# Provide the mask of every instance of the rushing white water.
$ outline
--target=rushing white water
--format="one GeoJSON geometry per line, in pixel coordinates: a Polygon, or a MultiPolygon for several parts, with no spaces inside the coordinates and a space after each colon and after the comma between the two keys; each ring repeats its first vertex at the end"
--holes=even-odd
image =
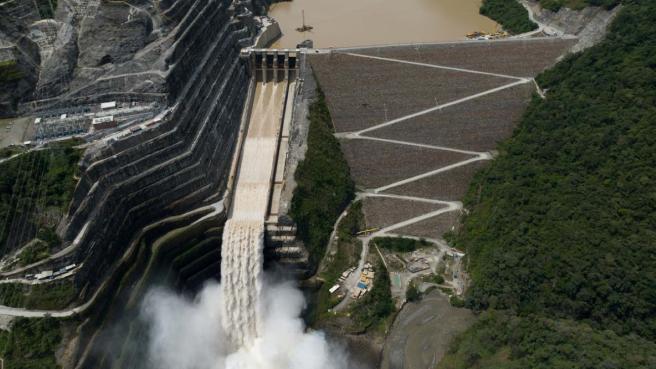
{"type": "Polygon", "coordinates": [[[262,254],[264,231],[264,225],[262,221],[235,220],[231,219],[226,223],[223,237],[221,275],[221,279],[225,298],[223,306],[223,326],[231,342],[239,347],[252,342],[261,333],[260,321],[261,323],[259,300],[261,294],[262,254]]]}
{"type": "Polygon", "coordinates": [[[340,369],[353,368],[347,361],[347,355],[340,347],[330,344],[323,333],[318,331],[306,332],[299,316],[304,306],[303,295],[289,282],[272,282],[263,277],[263,289],[261,295],[261,332],[252,345],[235,349],[227,340],[229,333],[223,329],[221,307],[225,301],[222,288],[214,282],[206,285],[194,299],[188,299],[173,292],[161,289],[151,289],[142,305],[141,316],[148,324],[148,369],[340,369]]]}
{"type": "Polygon", "coordinates": [[[348,365],[344,351],[330,344],[322,332],[314,331],[306,332],[300,315],[305,303],[301,292],[290,283],[272,283],[265,278],[263,271],[263,260],[264,225],[275,162],[276,146],[285,93],[285,84],[270,84],[257,86],[248,132],[242,150],[241,162],[234,191],[230,218],[224,226],[221,268],[221,285],[208,284],[193,301],[160,289],[149,292],[142,306],[142,317],[149,325],[148,368],[159,369],[345,369],[348,365]]]}
{"type": "Polygon", "coordinates": [[[278,137],[281,127],[281,118],[287,82],[258,84],[255,91],[255,97],[248,128],[241,154],[241,162],[236,181],[230,218],[224,227],[222,251],[221,276],[224,300],[222,316],[224,328],[230,340],[235,347],[251,346],[260,334],[262,321],[259,304],[261,293],[263,257],[264,227],[275,164],[278,137]]]}

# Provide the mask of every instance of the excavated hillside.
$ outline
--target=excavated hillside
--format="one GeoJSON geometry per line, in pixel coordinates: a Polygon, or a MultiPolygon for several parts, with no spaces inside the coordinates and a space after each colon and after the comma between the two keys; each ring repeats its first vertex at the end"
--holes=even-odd
{"type": "Polygon", "coordinates": [[[146,102],[156,101],[166,108],[158,125],[121,138],[101,139],[88,145],[81,161],[81,175],[66,216],[56,230],[63,240],[62,248],[47,259],[5,274],[11,278],[77,264],[76,272],[64,281],[53,281],[51,285],[72,284],[75,297],[56,317],[70,317],[79,337],[66,345],[61,361],[64,367],[107,368],[138,362],[141,352],[132,352],[130,342],[139,339],[139,321],[122,328],[119,322],[137,313],[138,302],[148,286],[160,282],[193,290],[208,278],[219,274],[221,228],[224,217],[222,198],[227,185],[237,143],[242,115],[251,85],[246,65],[239,58],[240,49],[252,43],[259,30],[253,15],[264,12],[265,1],[195,0],[133,0],[122,2],[91,0],[59,0],[51,20],[36,11],[31,0],[11,0],[0,4],[0,18],[17,20],[10,24],[3,21],[0,30],[1,45],[32,78],[12,88],[7,98],[0,96],[4,115],[39,115],[59,108],[112,100],[146,102]],[[107,343],[118,330],[127,337],[109,351],[107,343]]]}

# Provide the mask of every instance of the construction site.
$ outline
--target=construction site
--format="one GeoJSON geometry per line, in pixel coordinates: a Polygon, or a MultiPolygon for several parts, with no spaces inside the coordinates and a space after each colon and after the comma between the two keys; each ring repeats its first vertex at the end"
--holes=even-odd
{"type": "Polygon", "coordinates": [[[338,250],[337,228],[353,204],[361,201],[365,227],[352,235],[348,265],[341,266],[334,281],[326,285],[339,332],[340,320],[378,295],[382,280],[388,280],[393,313],[381,330],[358,327],[361,341],[379,335],[365,344],[378,358],[367,367],[404,368],[404,361],[421,368],[433,365],[436,356],[421,356],[417,346],[443,356],[450,339],[474,321],[470,311],[451,305],[466,292],[468,280],[463,264],[466,255],[447,243],[448,233],[457,231],[464,210],[462,202],[473,177],[496,157],[498,143],[510,137],[530,100],[545,97],[535,77],[569,52],[580,40],[574,35],[538,33],[521,37],[472,35],[471,40],[452,42],[321,48],[267,48],[281,36],[278,22],[263,16],[269,3],[256,1],[145,1],[139,4],[78,0],[60,1],[46,18],[25,0],[0,3],[0,13],[13,19],[0,36],[0,63],[8,63],[23,76],[1,100],[8,117],[0,121],[0,164],[7,170],[0,224],[0,313],[8,322],[22,318],[67,318],[62,368],[115,368],[149,359],[132,345],[146,330],[139,318],[141,303],[152,285],[165,285],[182,293],[196,294],[210,280],[221,280],[231,322],[247,322],[230,330],[230,339],[239,344],[253,341],[259,334],[257,305],[264,269],[284,269],[286,274],[323,288],[315,275],[323,258],[338,250]],[[333,136],[347,163],[356,191],[335,223],[324,254],[317,255],[302,242],[292,211],[299,168],[308,149],[309,110],[324,95],[333,136]],[[379,247],[380,238],[413,240],[422,247],[407,252],[379,247]],[[421,304],[408,304],[408,291],[415,287],[428,297],[421,304]]]}

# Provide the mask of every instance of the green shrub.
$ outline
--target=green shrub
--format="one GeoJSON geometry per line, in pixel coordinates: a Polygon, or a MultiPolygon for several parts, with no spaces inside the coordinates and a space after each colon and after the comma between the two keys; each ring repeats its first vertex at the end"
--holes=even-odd
{"type": "Polygon", "coordinates": [[[321,279],[324,281],[315,298],[308,315],[308,320],[311,326],[315,324],[324,318],[329,317],[328,310],[338,304],[340,300],[336,296],[336,294],[331,294],[329,289],[338,282],[338,280],[342,273],[351,266],[355,266],[359,260],[362,248],[362,242],[353,236],[363,225],[364,219],[362,212],[362,204],[360,200],[351,205],[346,216],[342,218],[338,226],[339,239],[337,241],[337,252],[333,255],[328,256],[325,262],[325,268],[320,274],[321,279]]]}
{"type": "Polygon", "coordinates": [[[443,284],[444,282],[445,281],[443,276],[441,275],[434,275],[433,278],[432,282],[436,284],[443,284]]]}
{"type": "Polygon", "coordinates": [[[17,81],[23,78],[24,74],[18,66],[16,60],[8,60],[0,62],[0,83],[4,83],[17,81]]]}
{"type": "Polygon", "coordinates": [[[432,244],[424,240],[418,240],[406,238],[398,237],[376,237],[373,241],[378,247],[393,251],[400,252],[410,252],[414,251],[419,248],[426,247],[432,244]]]}
{"type": "Polygon", "coordinates": [[[394,309],[394,305],[391,294],[391,287],[389,275],[380,261],[376,266],[376,275],[373,286],[371,291],[367,292],[361,299],[353,309],[352,317],[362,329],[366,329],[378,325],[393,313],[394,309]]]}
{"type": "Polygon", "coordinates": [[[37,238],[43,241],[51,248],[57,247],[62,243],[60,238],[52,227],[44,227],[39,229],[37,233],[37,238]]]}
{"type": "Polygon", "coordinates": [[[455,295],[451,295],[449,299],[451,305],[455,307],[461,308],[465,307],[465,301],[461,298],[455,295]]]}
{"type": "Polygon", "coordinates": [[[50,254],[50,248],[48,243],[37,240],[22,250],[18,257],[20,266],[23,266],[31,264],[43,259],[47,258],[50,254]]]}
{"type": "Polygon", "coordinates": [[[406,300],[410,302],[415,302],[420,300],[421,298],[421,294],[418,289],[414,283],[410,283],[406,292],[406,300]]]}
{"type": "MultiPolygon", "coordinates": [[[[60,241],[55,233],[52,225],[44,224],[40,212],[53,211],[63,213],[70,202],[77,181],[75,177],[79,170],[78,165],[83,150],[73,148],[81,142],[74,140],[69,140],[64,142],[52,143],[47,149],[29,152],[0,164],[0,219],[23,219],[30,223],[28,228],[39,229],[37,237],[45,240],[51,248],[59,245],[60,241]]],[[[6,251],[7,238],[12,226],[11,220],[0,225],[0,254],[6,251]]]]}
{"type": "Polygon", "coordinates": [[[62,280],[51,283],[32,285],[13,283],[0,284],[0,304],[13,307],[43,310],[57,310],[64,309],[74,301],[77,295],[72,280],[62,280]]]}

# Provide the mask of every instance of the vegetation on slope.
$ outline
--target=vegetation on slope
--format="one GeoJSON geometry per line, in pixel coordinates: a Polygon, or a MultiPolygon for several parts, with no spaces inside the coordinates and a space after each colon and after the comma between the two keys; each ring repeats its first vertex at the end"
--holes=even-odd
{"type": "MultiPolygon", "coordinates": [[[[501,352],[502,348],[494,352],[511,360],[521,359],[519,366],[498,366],[478,360],[477,368],[543,367],[556,368],[628,367],[610,365],[624,353],[612,352],[624,339],[644,351],[647,356],[656,357],[656,347],[646,342],[656,340],[656,184],[656,40],[656,2],[649,0],[628,0],[613,24],[605,41],[581,54],[571,56],[540,77],[537,81],[549,91],[546,101],[535,97],[512,138],[502,145],[499,157],[476,178],[465,201],[470,211],[455,242],[467,251],[472,284],[467,300],[468,306],[480,310],[492,308],[515,311],[528,328],[515,338],[524,351],[501,352]],[[546,318],[574,320],[578,323],[553,321],[551,331],[558,331],[560,323],[570,332],[543,350],[532,341],[546,318]],[[551,366],[543,364],[552,356],[559,358],[555,351],[575,356],[551,366]],[[576,347],[585,348],[586,358],[579,358],[576,347]],[[587,337],[594,337],[594,342],[586,342],[587,337]],[[588,365],[585,359],[596,358],[588,365]]],[[[483,322],[470,330],[454,349],[455,353],[470,349],[481,351],[490,340],[503,342],[516,328],[505,322],[489,333],[481,332],[489,322],[483,322]]],[[[464,364],[469,359],[457,355],[464,364]]]]}
{"type": "Polygon", "coordinates": [[[470,297],[471,307],[515,308],[522,312],[548,311],[559,316],[583,320],[620,333],[636,332],[646,337],[656,338],[656,243],[656,197],[653,192],[656,185],[656,72],[656,40],[652,37],[656,29],[656,3],[643,0],[629,3],[615,21],[606,41],[583,54],[572,56],[539,78],[539,82],[550,91],[547,99],[533,101],[513,137],[503,145],[500,157],[476,179],[465,204],[472,210],[457,242],[468,251],[474,285],[470,297]]]}
{"type": "Polygon", "coordinates": [[[8,60],[0,62],[0,83],[16,81],[24,77],[24,73],[20,69],[17,64],[16,60],[8,60]]]}
{"type": "Polygon", "coordinates": [[[342,218],[337,228],[336,251],[335,255],[327,255],[325,262],[325,268],[317,275],[324,281],[319,289],[315,298],[314,305],[308,315],[309,322],[314,325],[318,324],[323,320],[332,316],[328,311],[340,302],[335,293],[331,294],[329,289],[338,282],[338,280],[342,273],[350,267],[357,265],[362,251],[362,242],[356,238],[356,233],[365,228],[364,216],[362,212],[362,201],[357,201],[352,204],[348,210],[347,215],[342,218]]]}
{"type": "Polygon", "coordinates": [[[584,8],[587,6],[600,6],[608,9],[612,8],[620,3],[620,0],[540,0],[540,5],[544,8],[556,12],[563,7],[567,7],[575,10],[579,10],[584,8]]]}
{"type": "Polygon", "coordinates": [[[383,325],[394,311],[394,305],[391,294],[391,284],[389,275],[380,258],[375,267],[375,277],[371,291],[367,292],[357,303],[352,309],[351,317],[361,331],[383,325]]]}
{"type": "Polygon", "coordinates": [[[533,368],[546,369],[589,369],[612,368],[633,369],[652,368],[656,367],[656,344],[647,341],[635,336],[618,336],[615,332],[595,330],[586,325],[569,320],[554,320],[534,316],[521,318],[500,312],[484,313],[475,325],[453,342],[448,353],[439,364],[438,369],[465,369],[474,368],[519,369],[533,368]]]}
{"type": "Polygon", "coordinates": [[[10,331],[0,331],[0,355],[3,359],[5,368],[18,369],[50,369],[59,368],[55,360],[55,351],[62,338],[61,324],[57,319],[51,318],[36,319],[18,318],[12,323],[10,331]]]}
{"type": "Polygon", "coordinates": [[[376,237],[373,241],[378,247],[392,251],[401,252],[411,252],[416,250],[419,248],[427,247],[433,244],[423,240],[417,240],[399,237],[376,237]]]}
{"type": "Polygon", "coordinates": [[[309,117],[310,123],[308,138],[308,148],[304,160],[299,164],[295,176],[297,184],[294,194],[290,214],[298,226],[298,232],[310,254],[312,264],[316,265],[323,255],[335,222],[341,212],[354,197],[354,186],[347,163],[342,154],[339,143],[333,135],[331,119],[323,94],[318,90],[318,99],[310,107],[309,117]]]}
{"type": "Polygon", "coordinates": [[[58,1],[56,0],[36,0],[37,5],[38,3],[38,8],[39,14],[42,19],[53,18],[56,10],[58,1]]]}
{"type": "MultiPolygon", "coordinates": [[[[10,146],[8,147],[0,148],[0,159],[3,159],[8,158],[16,154],[18,154],[24,151],[25,150],[21,147],[17,146],[10,146]]],[[[0,127],[3,127],[2,122],[4,121],[0,120],[0,127]]]]}
{"type": "Polygon", "coordinates": [[[24,248],[22,250],[18,255],[18,262],[20,266],[24,266],[29,265],[43,259],[47,258],[50,254],[49,244],[39,239],[32,242],[24,248]]]}
{"type": "Polygon", "coordinates": [[[80,159],[82,151],[74,148],[80,142],[73,140],[56,143],[44,150],[32,151],[0,164],[0,233],[0,255],[7,252],[7,242],[10,235],[12,244],[28,241],[30,237],[37,235],[51,246],[55,246],[59,241],[53,242],[53,231],[69,203],[77,181],[75,177],[78,170],[77,164],[80,159]]]}
{"type": "Polygon", "coordinates": [[[340,293],[331,294],[329,289],[337,283],[342,273],[350,267],[356,267],[360,259],[362,248],[362,243],[357,237],[357,232],[366,228],[361,201],[357,201],[352,204],[347,213],[341,220],[337,228],[336,240],[337,252],[333,255],[327,255],[324,269],[317,275],[324,281],[317,293],[307,317],[309,322],[312,326],[321,327],[336,325],[347,332],[354,333],[361,333],[374,330],[380,332],[391,323],[390,318],[394,310],[389,276],[382,262],[377,255],[373,256],[378,262],[375,266],[376,276],[374,280],[372,290],[366,293],[360,300],[353,302],[353,306],[347,310],[337,314],[329,311],[342,300],[336,296],[340,293]]]}
{"type": "Polygon", "coordinates": [[[517,0],[483,0],[480,10],[480,13],[494,20],[503,26],[505,30],[513,34],[518,34],[528,32],[538,28],[537,24],[531,21],[528,16],[528,12],[517,0]]]}
{"type": "Polygon", "coordinates": [[[63,309],[70,305],[76,298],[76,289],[72,280],[64,280],[51,283],[33,285],[14,283],[0,284],[0,304],[13,307],[44,310],[58,310],[63,309]]]}

